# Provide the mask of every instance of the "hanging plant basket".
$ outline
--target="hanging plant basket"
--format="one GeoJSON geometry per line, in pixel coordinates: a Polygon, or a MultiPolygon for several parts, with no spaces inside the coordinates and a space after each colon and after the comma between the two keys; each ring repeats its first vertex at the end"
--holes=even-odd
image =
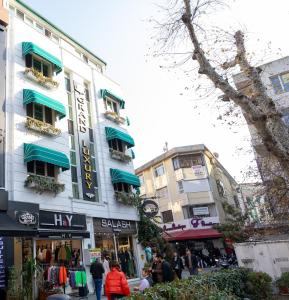
{"type": "Polygon", "coordinates": [[[26,76],[28,78],[33,81],[38,83],[48,89],[54,89],[58,88],[59,84],[59,83],[51,78],[45,76],[40,72],[36,70],[33,68],[26,68],[24,72],[24,73],[26,76]]]}

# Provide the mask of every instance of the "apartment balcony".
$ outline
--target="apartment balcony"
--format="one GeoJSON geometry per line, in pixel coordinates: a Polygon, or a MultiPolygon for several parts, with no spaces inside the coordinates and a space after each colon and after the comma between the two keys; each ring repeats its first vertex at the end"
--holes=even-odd
{"type": "Polygon", "coordinates": [[[206,178],[207,176],[206,166],[194,166],[191,168],[181,168],[176,170],[175,173],[176,179],[177,181],[184,180],[192,180],[206,178]]]}
{"type": "Polygon", "coordinates": [[[124,124],[126,123],[126,119],[122,117],[116,113],[111,111],[106,111],[104,114],[105,118],[106,118],[111,121],[115,122],[117,124],[124,124]]]}
{"type": "Polygon", "coordinates": [[[61,130],[57,128],[56,128],[52,125],[35,119],[30,117],[27,117],[25,126],[29,129],[48,135],[53,136],[57,136],[61,134],[61,130]]]}

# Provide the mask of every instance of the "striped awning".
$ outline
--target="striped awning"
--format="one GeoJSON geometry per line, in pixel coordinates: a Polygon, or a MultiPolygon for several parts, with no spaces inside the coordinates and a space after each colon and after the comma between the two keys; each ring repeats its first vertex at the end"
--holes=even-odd
{"type": "Polygon", "coordinates": [[[23,56],[26,56],[27,54],[31,54],[33,53],[41,57],[47,61],[53,64],[55,69],[56,74],[60,73],[62,71],[63,67],[62,62],[57,58],[35,44],[31,42],[22,42],[22,52],[23,56]]]}
{"type": "Polygon", "coordinates": [[[110,172],[113,185],[115,183],[126,183],[135,187],[140,187],[140,181],[138,177],[139,176],[134,175],[134,174],[117,169],[110,169],[110,172]]]}
{"type": "Polygon", "coordinates": [[[108,90],[106,89],[101,89],[101,97],[104,98],[108,97],[116,101],[120,104],[120,109],[124,109],[125,107],[125,101],[121,98],[117,96],[108,90]]]}
{"type": "Polygon", "coordinates": [[[58,113],[60,119],[65,117],[66,115],[66,111],[64,105],[58,101],[53,99],[38,92],[33,90],[28,89],[24,89],[23,92],[23,104],[26,105],[33,102],[43,105],[50,108],[54,110],[58,113]]]}
{"type": "Polygon", "coordinates": [[[134,141],[132,137],[126,133],[111,127],[105,127],[106,137],[108,141],[114,139],[118,139],[124,142],[128,145],[128,148],[134,147],[134,141]]]}
{"type": "Polygon", "coordinates": [[[56,166],[61,167],[64,172],[70,168],[70,162],[67,156],[64,154],[60,152],[47,148],[34,144],[26,144],[25,142],[24,147],[24,162],[26,163],[32,161],[40,161],[52,164],[56,166]]]}

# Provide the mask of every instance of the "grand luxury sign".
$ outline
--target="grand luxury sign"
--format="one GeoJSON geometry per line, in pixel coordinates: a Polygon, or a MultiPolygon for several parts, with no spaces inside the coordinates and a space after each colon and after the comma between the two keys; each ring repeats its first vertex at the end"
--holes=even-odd
{"type": "Polygon", "coordinates": [[[85,96],[85,91],[83,86],[75,82],[74,83],[74,87],[77,121],[78,133],[80,144],[80,153],[81,171],[82,179],[83,199],[92,201],[95,197],[95,188],[97,185],[96,174],[93,170],[93,166],[92,161],[90,147],[90,139],[91,139],[89,131],[88,112],[88,107],[89,103],[85,96]]]}

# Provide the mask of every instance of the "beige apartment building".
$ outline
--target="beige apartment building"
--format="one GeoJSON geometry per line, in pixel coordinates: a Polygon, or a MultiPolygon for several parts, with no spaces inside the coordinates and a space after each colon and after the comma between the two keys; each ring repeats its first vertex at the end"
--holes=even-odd
{"type": "Polygon", "coordinates": [[[237,183],[233,178],[217,159],[218,155],[212,153],[204,144],[199,144],[174,148],[153,159],[136,170],[136,173],[139,177],[141,184],[140,190],[141,196],[146,198],[155,197],[159,207],[159,213],[162,220],[162,227],[167,235],[167,239],[171,241],[180,241],[187,242],[191,241],[192,247],[202,248],[210,239],[214,246],[222,247],[220,241],[221,234],[212,228],[214,224],[218,224],[226,221],[226,216],[221,202],[227,202],[235,206],[239,206],[237,194],[237,183]]]}

